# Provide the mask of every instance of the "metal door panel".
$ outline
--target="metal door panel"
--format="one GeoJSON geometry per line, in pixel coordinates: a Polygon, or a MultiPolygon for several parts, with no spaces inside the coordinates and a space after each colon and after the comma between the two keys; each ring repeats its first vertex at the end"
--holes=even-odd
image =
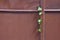
{"type": "Polygon", "coordinates": [[[46,16],[45,14],[46,17],[45,22],[46,20],[46,40],[60,40],[60,12],[46,12],[46,16]]]}
{"type": "MultiPolygon", "coordinates": [[[[13,12],[15,13],[11,12],[1,12],[0,10],[0,40],[39,40],[40,39],[39,36],[40,36],[37,30],[38,28],[37,19],[38,21],[38,13],[32,12],[13,12]]],[[[0,3],[0,9],[17,9],[22,10],[20,9],[24,10],[25,9],[30,10],[31,9],[35,10],[38,8],[36,7],[40,5],[39,2],[41,0],[1,0],[0,3]]]]}
{"type": "Polygon", "coordinates": [[[32,14],[31,13],[29,14],[19,14],[7,13],[3,14],[5,13],[0,13],[0,30],[1,34],[0,32],[1,36],[0,34],[0,40],[38,40],[39,36],[38,38],[39,35],[37,29],[37,21],[38,17],[36,13],[32,14]]]}
{"type": "Polygon", "coordinates": [[[60,0],[44,0],[44,8],[49,9],[60,9],[60,0]]]}

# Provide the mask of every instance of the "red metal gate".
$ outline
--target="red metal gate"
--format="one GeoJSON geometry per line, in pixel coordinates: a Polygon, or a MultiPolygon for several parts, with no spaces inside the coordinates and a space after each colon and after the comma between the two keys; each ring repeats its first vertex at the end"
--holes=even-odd
{"type": "Polygon", "coordinates": [[[0,40],[60,40],[60,30],[59,32],[60,28],[59,25],[60,27],[60,0],[0,0],[0,40]],[[41,24],[42,26],[42,31],[40,36],[40,33],[36,30],[38,29],[38,25],[37,21],[39,17],[37,9],[38,6],[41,6],[41,4],[43,8],[42,12],[43,10],[43,16],[41,18],[43,19],[43,23],[41,24]],[[14,10],[11,10],[12,9],[14,10]]]}
{"type": "Polygon", "coordinates": [[[37,28],[38,30],[38,26],[37,21],[39,17],[38,18],[38,13],[36,9],[38,9],[36,8],[40,5],[39,2],[41,0],[0,0],[0,40],[40,40],[40,33],[38,33],[37,28]],[[11,9],[12,9],[12,10],[11,11],[11,9]],[[23,10],[25,11],[22,11],[23,10]],[[19,11],[20,11],[20,12],[19,13],[19,11]],[[28,12],[27,13],[27,11],[28,11],[28,12]]]}
{"type": "Polygon", "coordinates": [[[45,32],[45,39],[48,40],[60,40],[60,0],[45,0],[44,3],[44,7],[45,19],[45,29],[46,27],[45,32]]]}

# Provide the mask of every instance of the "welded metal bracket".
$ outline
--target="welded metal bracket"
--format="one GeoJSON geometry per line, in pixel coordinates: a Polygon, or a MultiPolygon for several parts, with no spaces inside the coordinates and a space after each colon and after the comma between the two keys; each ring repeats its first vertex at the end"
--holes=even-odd
{"type": "Polygon", "coordinates": [[[39,13],[38,25],[39,25],[38,28],[38,32],[41,32],[42,30],[42,28],[40,26],[42,22],[42,19],[40,17],[42,14],[42,8],[40,7],[38,7],[38,12],[39,10],[38,15],[39,13]]]}

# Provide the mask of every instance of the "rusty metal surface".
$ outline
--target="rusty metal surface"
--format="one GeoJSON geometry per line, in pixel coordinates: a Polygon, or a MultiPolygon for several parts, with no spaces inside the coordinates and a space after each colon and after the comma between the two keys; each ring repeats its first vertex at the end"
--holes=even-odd
{"type": "Polygon", "coordinates": [[[29,9],[36,9],[39,4],[40,6],[39,1],[41,0],[0,0],[0,8],[4,8],[17,9],[26,9],[24,10],[29,9]]]}
{"type": "Polygon", "coordinates": [[[60,9],[60,0],[44,0],[44,5],[46,9],[55,9],[53,8],[57,9],[60,9]]]}
{"type": "Polygon", "coordinates": [[[46,16],[45,14],[46,17],[45,22],[46,20],[46,40],[60,40],[60,12],[46,12],[46,16]]]}
{"type": "MultiPolygon", "coordinates": [[[[0,40],[39,40],[39,33],[37,31],[37,25],[38,13],[31,13],[33,14],[29,13],[25,13],[24,15],[21,11],[21,14],[17,13],[13,14],[14,13],[4,13],[0,12],[0,40]]],[[[0,8],[3,9],[24,9],[22,10],[26,9],[24,10],[29,9],[30,10],[31,9],[35,10],[36,8],[39,4],[39,1],[41,0],[0,0],[0,8]]]]}
{"type": "Polygon", "coordinates": [[[60,0],[44,0],[44,8],[46,9],[45,12],[45,29],[46,27],[45,32],[46,30],[45,34],[46,32],[45,37],[46,37],[45,40],[60,40],[60,10],[59,12],[60,6],[60,0]],[[55,9],[55,10],[54,11],[54,9],[55,9]]]}
{"type": "Polygon", "coordinates": [[[0,14],[0,40],[38,40],[39,33],[37,31],[37,20],[38,16],[37,18],[36,14],[9,14],[5,13],[7,14],[0,14]]]}
{"type": "Polygon", "coordinates": [[[10,6],[10,8],[17,9],[37,9],[35,8],[39,5],[39,1],[41,0],[12,0],[14,1],[10,0],[9,0],[10,6]]]}

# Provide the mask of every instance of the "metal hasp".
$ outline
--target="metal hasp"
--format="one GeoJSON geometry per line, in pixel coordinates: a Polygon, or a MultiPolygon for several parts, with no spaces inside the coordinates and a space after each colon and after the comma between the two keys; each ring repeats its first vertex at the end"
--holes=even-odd
{"type": "Polygon", "coordinates": [[[40,7],[38,7],[38,12],[39,10],[38,15],[39,13],[38,25],[39,25],[38,28],[38,32],[41,32],[42,30],[40,24],[41,26],[42,20],[40,17],[42,14],[42,8],[40,7]]]}

